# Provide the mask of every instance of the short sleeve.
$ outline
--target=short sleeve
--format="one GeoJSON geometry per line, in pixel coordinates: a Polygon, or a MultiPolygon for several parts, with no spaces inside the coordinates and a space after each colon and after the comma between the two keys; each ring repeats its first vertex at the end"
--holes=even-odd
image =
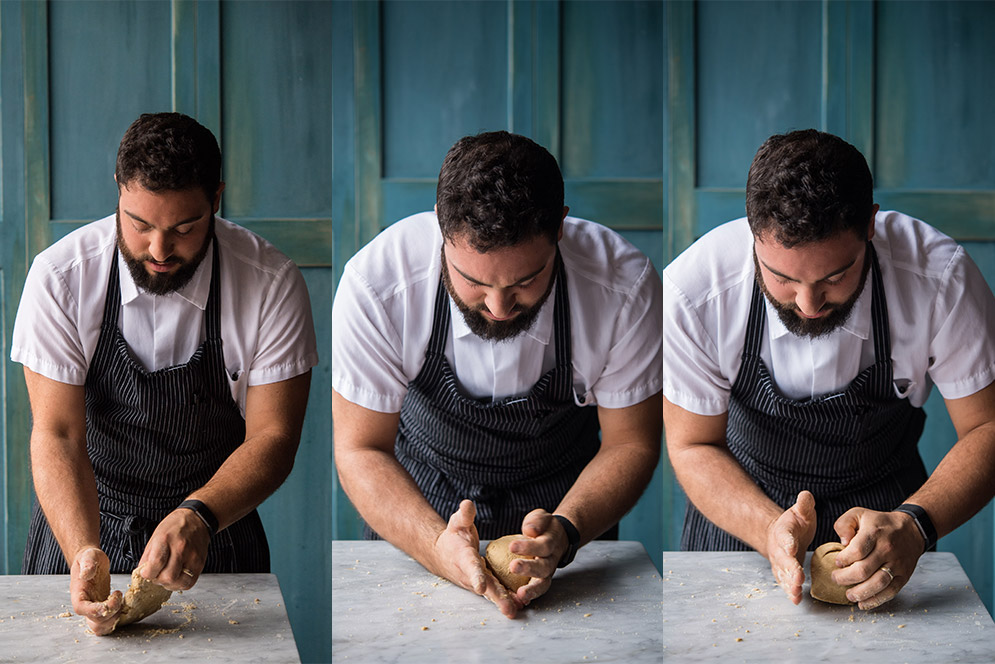
{"type": "Polygon", "coordinates": [[[933,312],[934,330],[929,349],[929,375],[945,399],[956,399],[974,394],[995,381],[995,320],[995,297],[978,268],[962,246],[958,246],[942,279],[933,312]]]}
{"type": "MultiPolygon", "coordinates": [[[[333,337],[332,344],[333,388],[348,401],[374,411],[390,413],[399,412],[407,390],[408,380],[403,369],[403,346],[401,338],[382,302],[362,277],[351,265],[347,265],[335,295],[332,314],[333,337]]],[[[429,317],[431,311],[420,313],[429,317]]]]}
{"type": "Polygon", "coordinates": [[[720,355],[715,341],[710,337],[697,309],[693,308],[684,295],[665,272],[663,279],[663,316],[662,341],[663,367],[663,395],[670,402],[690,412],[702,415],[718,415],[727,411],[731,386],[730,378],[724,375],[716,359],[720,355]]]}
{"type": "Polygon", "coordinates": [[[592,391],[599,405],[608,408],[620,408],[634,405],[659,392],[661,388],[661,355],[660,332],[662,320],[661,314],[660,279],[651,261],[647,259],[642,271],[614,321],[611,345],[602,373],[592,385],[592,391]]]}
{"type": "Polygon", "coordinates": [[[78,326],[78,304],[66,282],[56,268],[43,256],[39,255],[33,262],[27,276],[16,316],[12,338],[11,359],[23,365],[34,372],[56,381],[73,385],[81,385],[85,383],[88,364],[78,326]]]}
{"type": "Polygon", "coordinates": [[[248,385],[268,384],[292,378],[305,372],[317,364],[318,359],[310,299],[306,284],[300,271],[294,263],[288,260],[277,273],[263,301],[263,307],[260,313],[258,344],[248,372],[248,385]]]}

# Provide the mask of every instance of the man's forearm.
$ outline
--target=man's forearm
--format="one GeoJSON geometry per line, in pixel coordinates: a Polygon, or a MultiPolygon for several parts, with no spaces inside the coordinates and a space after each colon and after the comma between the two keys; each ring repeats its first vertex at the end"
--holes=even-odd
{"type": "Polygon", "coordinates": [[[203,501],[217,517],[219,530],[225,528],[251,512],[280,486],[291,472],[298,447],[309,393],[311,372],[308,371],[295,377],[274,383],[252,386],[248,388],[245,407],[246,439],[225,461],[208,482],[188,497],[203,501]]]}
{"type": "Polygon", "coordinates": [[[554,512],[565,516],[573,523],[580,533],[582,545],[596,538],[620,520],[636,503],[651,479],[659,458],[659,449],[640,444],[634,444],[603,449],[590,461],[554,512]]]}
{"type": "Polygon", "coordinates": [[[368,448],[351,450],[336,454],[336,465],[342,486],[351,501],[367,524],[381,537],[410,555],[427,569],[438,574],[439,570],[433,555],[435,542],[446,527],[446,522],[426,500],[410,475],[400,464],[393,455],[377,449],[368,448]]]}
{"type": "Polygon", "coordinates": [[[975,429],[955,444],[945,456],[924,485],[909,498],[907,502],[918,505],[925,509],[940,537],[948,534],[968,520],[991,500],[995,491],[995,423],[975,429]]]}
{"type": "Polygon", "coordinates": [[[724,446],[713,444],[694,444],[671,448],[670,458],[677,478],[688,498],[703,515],[718,527],[744,541],[767,558],[767,529],[784,511],[763,492],[724,446]]]}
{"type": "Polygon", "coordinates": [[[94,473],[83,442],[62,440],[38,431],[32,432],[31,443],[32,474],[37,498],[67,562],[70,566],[77,553],[85,548],[100,546],[99,529],[99,507],[94,473]]]}
{"type": "Polygon", "coordinates": [[[255,439],[248,439],[230,455],[208,482],[188,496],[206,503],[218,520],[218,529],[224,529],[251,512],[279,487],[285,481],[292,469],[297,445],[295,441],[276,437],[262,436],[255,439]]]}

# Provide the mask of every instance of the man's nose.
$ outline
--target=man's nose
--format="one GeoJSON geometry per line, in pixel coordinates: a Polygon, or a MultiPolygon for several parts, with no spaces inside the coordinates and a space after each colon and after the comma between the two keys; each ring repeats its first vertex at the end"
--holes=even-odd
{"type": "Polygon", "coordinates": [[[814,287],[809,287],[801,286],[796,294],[796,304],[802,313],[809,316],[814,316],[821,310],[826,300],[824,290],[814,287]]]}
{"type": "Polygon", "coordinates": [[[497,318],[506,318],[512,314],[516,301],[513,293],[496,290],[488,294],[485,305],[490,313],[497,318]]]}
{"type": "Polygon", "coordinates": [[[152,231],[148,250],[153,260],[162,262],[168,259],[172,253],[173,244],[167,233],[152,231]]]}

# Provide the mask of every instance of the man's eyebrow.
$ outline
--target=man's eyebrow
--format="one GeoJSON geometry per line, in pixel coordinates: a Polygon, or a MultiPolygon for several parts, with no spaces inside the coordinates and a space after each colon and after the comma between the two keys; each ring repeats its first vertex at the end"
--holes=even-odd
{"type": "MultiPolygon", "coordinates": [[[[192,217],[180,221],[173,225],[167,228],[167,230],[172,230],[179,226],[195,222],[201,219],[204,215],[200,215],[192,217]]],[[[139,216],[127,210],[123,210],[126,214],[133,219],[149,226],[154,226],[151,223],[139,216]]]]}
{"type": "MultiPolygon", "coordinates": [[[[450,262],[448,263],[453,269],[465,279],[474,284],[482,286],[491,287],[491,285],[482,282],[466,274],[450,262]]],[[[545,269],[548,264],[548,262],[534,272],[521,278],[510,286],[515,286],[534,278],[540,274],[545,269]]]]}
{"type": "MultiPolygon", "coordinates": [[[[851,267],[856,263],[856,257],[846,265],[836,270],[831,272],[817,281],[822,281],[833,277],[845,271],[851,267]]],[[[784,274],[772,268],[758,257],[757,259],[768,271],[781,278],[790,281],[800,281],[797,279],[784,274]]]]}

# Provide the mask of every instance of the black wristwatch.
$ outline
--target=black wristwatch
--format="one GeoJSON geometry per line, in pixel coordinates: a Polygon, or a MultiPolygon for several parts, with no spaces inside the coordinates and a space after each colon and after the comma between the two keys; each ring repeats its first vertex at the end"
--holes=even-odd
{"type": "Polygon", "coordinates": [[[935,546],[938,538],[936,530],[931,520],[925,510],[920,506],[912,504],[902,504],[892,511],[905,513],[911,516],[921,535],[923,536],[925,543],[924,551],[932,550],[935,546]]]}
{"type": "Polygon", "coordinates": [[[193,511],[203,522],[209,530],[209,535],[213,538],[218,530],[219,522],[211,510],[201,501],[193,499],[189,499],[182,502],[176,509],[188,509],[193,511]]]}
{"type": "Polygon", "coordinates": [[[568,546],[566,551],[561,558],[557,566],[558,568],[562,568],[572,562],[579,548],[580,534],[574,525],[565,517],[554,513],[553,517],[559,521],[567,535],[568,539],[568,546]]]}

